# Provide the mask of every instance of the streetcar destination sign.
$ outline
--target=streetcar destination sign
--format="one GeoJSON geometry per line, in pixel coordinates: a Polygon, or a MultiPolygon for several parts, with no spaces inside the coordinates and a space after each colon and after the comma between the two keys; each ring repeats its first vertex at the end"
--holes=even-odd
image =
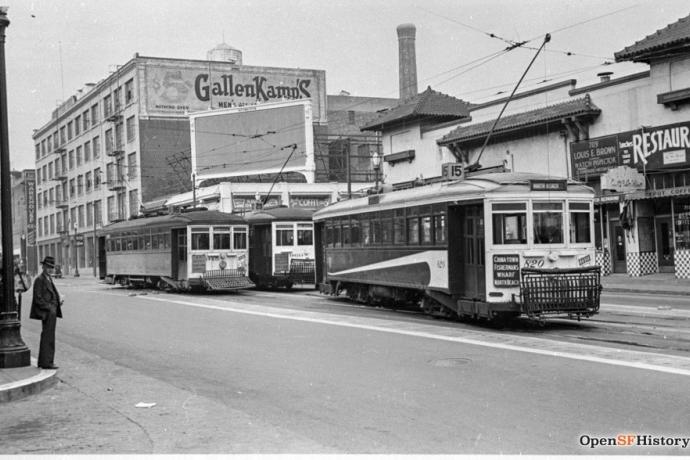
{"type": "Polygon", "coordinates": [[[567,180],[530,180],[530,190],[535,191],[567,191],[567,180]]]}
{"type": "Polygon", "coordinates": [[[494,280],[493,282],[496,287],[510,287],[519,286],[520,258],[519,254],[495,254],[493,257],[493,274],[494,280]]]}

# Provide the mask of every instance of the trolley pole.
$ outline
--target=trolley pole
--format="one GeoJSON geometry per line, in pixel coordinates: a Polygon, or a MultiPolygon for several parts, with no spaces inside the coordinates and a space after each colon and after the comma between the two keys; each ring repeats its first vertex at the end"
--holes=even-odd
{"type": "Polygon", "coordinates": [[[9,145],[8,130],[7,90],[5,56],[5,32],[10,22],[7,17],[7,7],[0,7],[0,204],[0,213],[2,237],[2,269],[0,281],[2,288],[0,299],[0,368],[6,368],[25,367],[30,365],[30,351],[21,338],[20,329],[20,320],[15,295],[13,257],[12,222],[9,145]]]}

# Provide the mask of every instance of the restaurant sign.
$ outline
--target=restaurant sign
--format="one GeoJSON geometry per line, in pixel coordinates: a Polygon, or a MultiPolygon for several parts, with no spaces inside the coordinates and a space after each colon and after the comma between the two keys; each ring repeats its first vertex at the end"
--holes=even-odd
{"type": "Polygon", "coordinates": [[[662,171],[667,169],[690,167],[690,121],[655,127],[643,127],[637,130],[624,132],[609,136],[605,136],[584,141],[570,143],[571,164],[573,177],[583,180],[591,176],[598,176],[612,168],[623,165],[633,168],[639,171],[662,171]]]}

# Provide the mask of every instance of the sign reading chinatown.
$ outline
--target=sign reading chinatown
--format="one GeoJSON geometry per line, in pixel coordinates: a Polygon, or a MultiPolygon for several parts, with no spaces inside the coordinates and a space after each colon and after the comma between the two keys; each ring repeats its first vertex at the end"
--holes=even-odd
{"type": "Polygon", "coordinates": [[[645,127],[640,129],[573,143],[570,144],[571,162],[573,177],[583,180],[589,176],[597,176],[617,166],[628,166],[639,171],[662,171],[666,169],[690,167],[690,122],[684,122],[654,127],[645,127]]]}
{"type": "Polygon", "coordinates": [[[309,99],[312,103],[314,122],[326,122],[325,107],[325,71],[320,70],[243,66],[220,62],[197,62],[193,61],[165,62],[152,61],[146,64],[146,109],[148,114],[182,114],[207,110],[247,106],[270,102],[309,99]]]}

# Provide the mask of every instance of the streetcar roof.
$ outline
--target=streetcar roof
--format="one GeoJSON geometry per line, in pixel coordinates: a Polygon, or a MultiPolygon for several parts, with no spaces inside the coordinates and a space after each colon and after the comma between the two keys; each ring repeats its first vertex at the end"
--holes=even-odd
{"type": "Polygon", "coordinates": [[[101,233],[116,231],[121,231],[134,230],[142,228],[157,227],[165,227],[174,228],[185,227],[189,225],[230,225],[247,224],[242,217],[234,214],[225,213],[218,211],[201,210],[160,216],[140,218],[119,222],[107,225],[101,229],[101,233]]]}
{"type": "Polygon", "coordinates": [[[489,193],[524,193],[530,191],[530,182],[536,180],[567,180],[567,193],[580,193],[593,196],[594,190],[580,182],[565,178],[525,172],[526,173],[490,173],[474,176],[463,180],[433,183],[428,185],[359,198],[341,201],[327,206],[315,212],[313,217],[315,221],[333,217],[355,213],[398,208],[402,206],[410,206],[423,205],[453,201],[468,201],[482,199],[489,193]],[[376,200],[370,200],[376,195],[376,200]]]}
{"type": "Polygon", "coordinates": [[[245,220],[250,224],[255,224],[268,223],[278,221],[312,221],[313,209],[283,207],[282,206],[273,208],[258,210],[245,215],[245,220]]]}

